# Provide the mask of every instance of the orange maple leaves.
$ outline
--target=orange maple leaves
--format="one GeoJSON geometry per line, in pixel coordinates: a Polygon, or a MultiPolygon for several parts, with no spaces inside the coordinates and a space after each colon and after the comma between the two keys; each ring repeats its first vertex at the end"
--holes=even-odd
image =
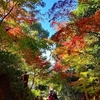
{"type": "Polygon", "coordinates": [[[22,27],[17,26],[13,28],[11,28],[6,32],[11,36],[24,36],[24,34],[21,28],[22,27]]]}
{"type": "Polygon", "coordinates": [[[100,25],[100,10],[97,10],[94,15],[95,22],[96,24],[100,25]]]}
{"type": "Polygon", "coordinates": [[[32,66],[32,65],[37,68],[45,68],[47,64],[48,66],[49,62],[48,61],[44,61],[39,55],[40,54],[32,55],[32,53],[30,49],[28,51],[27,49],[26,56],[25,58],[27,63],[32,66]]]}
{"type": "MultiPolygon", "coordinates": [[[[85,38],[86,35],[90,33],[93,34],[95,33],[93,32],[99,32],[100,30],[100,10],[97,10],[93,16],[90,16],[86,18],[80,18],[75,21],[76,22],[69,23],[65,26],[67,27],[60,28],[62,29],[58,31],[58,32],[51,38],[58,43],[58,47],[55,49],[56,55],[56,56],[59,60],[60,61],[56,63],[54,67],[54,70],[58,72],[63,72],[64,69],[66,69],[67,71],[68,67],[69,66],[62,65],[62,63],[61,62],[69,58],[69,57],[73,57],[73,55],[79,54],[82,52],[79,52],[85,48],[85,46],[87,46],[85,38]]],[[[68,76],[67,73],[63,73],[63,75],[67,77],[68,76]]],[[[69,63],[71,62],[66,62],[69,63]]]]}
{"type": "MultiPolygon", "coordinates": [[[[59,73],[60,75],[60,80],[62,80],[69,77],[76,76],[76,74],[74,73],[67,72],[67,71],[70,66],[70,64],[66,66],[60,63],[62,62],[59,61],[58,60],[53,68],[53,70],[59,73]]],[[[74,85],[72,83],[69,85],[74,85]]]]}
{"type": "Polygon", "coordinates": [[[53,40],[58,42],[60,42],[58,41],[63,42],[63,39],[64,41],[67,37],[68,39],[68,36],[73,37],[75,37],[76,34],[76,37],[78,33],[80,38],[80,35],[82,37],[86,34],[92,32],[99,32],[100,30],[100,10],[97,10],[94,15],[95,16],[89,16],[91,17],[77,19],[74,23],[70,23],[66,24],[66,27],[60,29],[52,38],[53,40]]]}
{"type": "Polygon", "coordinates": [[[74,49],[78,48],[82,48],[83,47],[85,42],[82,37],[77,35],[78,36],[75,36],[70,40],[67,42],[67,41],[62,43],[63,46],[67,46],[69,49],[74,48],[74,49]]]}
{"type": "Polygon", "coordinates": [[[53,69],[54,70],[58,72],[65,72],[69,66],[68,67],[64,65],[62,65],[59,61],[57,62],[56,63],[53,69]]]}

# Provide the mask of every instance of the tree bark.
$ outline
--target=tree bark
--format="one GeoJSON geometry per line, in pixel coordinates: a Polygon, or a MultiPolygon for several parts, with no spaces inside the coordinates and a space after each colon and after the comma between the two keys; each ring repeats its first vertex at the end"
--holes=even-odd
{"type": "Polygon", "coordinates": [[[85,94],[86,100],[89,100],[87,91],[86,90],[85,84],[83,82],[83,87],[85,94]]]}

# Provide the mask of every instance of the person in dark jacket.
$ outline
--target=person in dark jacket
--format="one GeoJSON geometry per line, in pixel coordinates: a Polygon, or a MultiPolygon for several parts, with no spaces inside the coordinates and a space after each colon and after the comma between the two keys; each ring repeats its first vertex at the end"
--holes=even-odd
{"type": "Polygon", "coordinates": [[[53,94],[54,100],[59,100],[57,96],[56,91],[54,89],[53,94]]]}
{"type": "Polygon", "coordinates": [[[53,96],[53,90],[50,90],[50,93],[47,100],[55,100],[53,96]]]}

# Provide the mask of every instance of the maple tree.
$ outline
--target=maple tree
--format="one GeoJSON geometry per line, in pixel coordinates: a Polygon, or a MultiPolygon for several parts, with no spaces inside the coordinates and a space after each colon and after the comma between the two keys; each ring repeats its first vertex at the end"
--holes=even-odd
{"type": "Polygon", "coordinates": [[[72,80],[72,77],[78,77],[78,79],[74,81],[67,81],[67,85],[70,85],[74,87],[78,92],[82,92],[85,94],[86,100],[89,100],[89,95],[95,95],[95,93],[98,93],[99,89],[98,84],[99,86],[99,74],[98,72],[100,70],[99,67],[99,53],[98,49],[99,45],[99,30],[100,32],[99,20],[100,16],[99,15],[99,8],[98,3],[99,1],[94,0],[94,7],[92,1],[93,0],[90,0],[87,2],[80,1],[80,2],[78,7],[83,11],[82,13],[79,9],[74,11],[70,13],[71,22],[66,23],[66,26],[61,28],[52,38],[57,43],[57,47],[54,51],[54,56],[57,61],[58,61],[54,67],[54,70],[61,74],[62,77],[68,80],[70,77],[72,80]],[[74,72],[69,74],[67,71],[69,70],[73,70],[74,72]],[[85,9],[85,5],[89,6],[85,9]],[[83,15],[80,14],[83,13],[83,15]],[[81,6],[82,5],[84,6],[81,6]],[[96,50],[98,51],[95,51],[96,50]],[[59,62],[61,63],[58,63],[59,62]],[[98,68],[98,71],[97,70],[98,68]]]}
{"type": "MultiPolygon", "coordinates": [[[[1,3],[2,4],[3,4],[1,7],[2,11],[1,12],[1,27],[3,31],[4,29],[4,33],[8,34],[5,36],[8,36],[8,39],[6,37],[5,42],[6,40],[6,38],[8,43],[6,43],[10,45],[9,42],[10,40],[10,44],[12,42],[14,46],[16,45],[18,49],[19,47],[21,51],[21,48],[23,52],[23,49],[26,49],[26,51],[28,50],[32,50],[30,51],[35,53],[33,54],[37,53],[33,51],[36,51],[37,49],[37,52],[40,52],[39,49],[39,45],[41,49],[44,44],[45,46],[45,41],[44,43],[42,39],[41,44],[37,43],[41,40],[38,39],[38,42],[36,41],[34,37],[29,36],[24,33],[20,25],[20,24],[25,22],[28,23],[32,23],[36,21],[38,21],[34,19],[35,15],[35,14],[39,11],[35,10],[37,4],[38,5],[44,6],[44,3],[41,1],[33,1],[31,0],[27,2],[25,0],[19,1],[15,1],[17,0],[13,1],[12,0],[10,1],[4,1],[2,0],[1,3]],[[35,43],[28,45],[29,42],[33,42],[31,41],[35,42],[35,43]],[[25,44],[24,46],[23,43],[25,43],[25,44]],[[4,5],[5,5],[5,9],[4,6],[4,5]],[[28,42],[24,42],[25,41],[26,41],[28,42]],[[22,44],[23,46],[22,48],[22,44]],[[29,40],[30,39],[32,40],[29,40]],[[30,48],[32,49],[29,49],[30,48]]],[[[24,55],[22,54],[26,52],[24,52],[20,54],[24,55]]],[[[6,48],[8,51],[9,49],[8,47],[8,49],[6,48]]],[[[43,47],[46,48],[46,46],[43,47]]],[[[2,33],[1,34],[2,36],[2,33]]]]}
{"type": "MultiPolygon", "coordinates": [[[[58,0],[49,11],[49,15],[52,26],[56,25],[57,27],[58,32],[52,36],[52,40],[56,42],[56,47],[54,51],[53,52],[53,56],[56,61],[56,63],[53,68],[53,70],[51,69],[50,71],[50,62],[43,58],[42,54],[46,49],[50,49],[50,45],[55,42],[51,42],[51,40],[46,39],[44,39],[48,37],[48,31],[44,30],[41,25],[41,24],[37,22],[38,18],[36,18],[37,13],[40,11],[36,10],[37,5],[45,6],[45,2],[44,4],[42,0],[27,0],[29,1],[23,0],[1,0],[0,3],[0,31],[0,42],[0,57],[4,56],[5,59],[1,58],[0,62],[1,69],[4,65],[6,69],[8,64],[10,67],[12,62],[15,63],[13,66],[20,69],[23,67],[27,66],[29,71],[31,71],[35,74],[32,77],[32,85],[31,87],[40,81],[47,80],[45,79],[49,78],[48,82],[55,83],[55,87],[59,88],[60,85],[60,87],[59,91],[64,91],[65,95],[66,93],[67,92],[63,89],[68,89],[69,95],[72,91],[76,90],[73,93],[74,96],[70,98],[72,99],[75,98],[80,100],[81,97],[86,98],[86,100],[89,100],[90,96],[95,97],[97,96],[99,99],[99,92],[100,76],[99,72],[100,70],[99,66],[100,62],[99,59],[100,49],[99,51],[100,45],[100,22],[99,24],[100,18],[100,4],[99,6],[100,1],[98,0],[78,0],[78,2],[75,0],[58,0]],[[77,5],[79,5],[77,9],[73,10],[77,5]],[[79,95],[75,96],[77,92],[79,95]],[[7,57],[11,58],[9,59],[5,58],[7,57]],[[62,20],[64,20],[65,21],[63,23],[62,20]],[[56,21],[59,19],[59,22],[56,21]],[[15,56],[14,60],[13,56],[15,56]],[[68,21],[65,20],[66,18],[68,21]],[[21,64],[21,66],[18,65],[21,64]],[[54,73],[57,72],[59,73],[54,73]]],[[[1,72],[2,74],[3,70],[3,68],[1,72]]]]}
{"type": "Polygon", "coordinates": [[[20,22],[24,21],[31,22],[29,21],[34,21],[34,17],[37,12],[38,12],[40,11],[36,10],[35,9],[37,5],[45,6],[44,2],[41,1],[43,0],[34,0],[36,1],[30,0],[28,1],[24,0],[20,0],[22,1],[18,0],[17,1],[15,0],[11,0],[5,1],[7,0],[1,0],[0,5],[1,3],[0,9],[1,7],[0,15],[0,19],[1,19],[0,23],[2,23],[5,19],[8,20],[13,20],[13,19],[17,21],[17,22],[21,21],[20,22]]]}
{"type": "MultiPolygon", "coordinates": [[[[12,67],[15,67],[16,70],[24,70],[29,68],[25,68],[25,66],[29,67],[31,66],[30,70],[31,68],[34,74],[35,73],[36,77],[35,78],[37,78],[37,76],[43,80],[43,78],[45,79],[47,75],[47,70],[49,67],[49,62],[44,59],[43,60],[42,54],[45,50],[50,48],[48,40],[47,40],[43,38],[47,38],[49,34],[48,31],[44,30],[40,24],[36,24],[38,17],[37,18],[37,19],[35,18],[38,12],[40,11],[36,10],[37,5],[38,6],[45,6],[45,3],[41,0],[27,0],[29,1],[23,0],[1,0],[0,3],[0,31],[1,29],[0,36],[0,52],[1,50],[0,54],[2,57],[2,52],[6,52],[3,54],[8,54],[8,56],[6,55],[2,58],[1,58],[2,64],[1,61],[0,63],[1,73],[5,73],[9,76],[11,74],[12,74],[12,78],[11,79],[13,78],[13,73],[7,72],[10,71],[14,70],[13,69],[12,67]],[[25,25],[30,27],[30,30],[27,31],[23,28],[25,25]],[[19,56],[15,59],[11,59],[13,58],[9,55],[16,56],[14,55],[19,56]],[[35,36],[35,28],[34,30],[35,26],[37,29],[37,36],[35,36]],[[11,70],[10,69],[6,70],[8,66],[12,68],[11,70]],[[9,63],[13,63],[11,62],[15,63],[14,65],[10,64],[9,63]],[[21,66],[20,64],[18,61],[22,62],[21,63],[21,66]],[[3,64],[6,68],[4,69],[3,64]],[[3,72],[3,70],[7,71],[6,72],[3,72]],[[7,58],[6,57],[9,57],[9,59],[7,58]],[[7,63],[8,64],[5,64],[3,63],[7,63]],[[9,54],[7,53],[11,53],[9,54]],[[6,61],[7,59],[7,62],[6,61]],[[16,67],[15,65],[16,64],[16,67]]],[[[20,94],[19,89],[23,89],[23,92],[24,90],[23,85],[19,83],[14,80],[11,87],[13,92],[17,95],[18,93],[18,99],[20,99],[19,92],[20,94]],[[19,91],[16,91],[16,87],[21,87],[17,90],[19,91]],[[19,86],[16,85],[20,84],[19,85],[19,86]]],[[[21,77],[22,72],[21,72],[19,76],[18,77],[21,77]]],[[[13,71],[16,75],[17,71],[13,71]]],[[[17,77],[17,75],[14,76],[14,77],[18,78],[17,77]]],[[[20,81],[20,79],[17,80],[20,81]]],[[[28,98],[27,96],[26,100],[28,98]]],[[[34,79],[34,75],[33,78],[34,79]]]]}

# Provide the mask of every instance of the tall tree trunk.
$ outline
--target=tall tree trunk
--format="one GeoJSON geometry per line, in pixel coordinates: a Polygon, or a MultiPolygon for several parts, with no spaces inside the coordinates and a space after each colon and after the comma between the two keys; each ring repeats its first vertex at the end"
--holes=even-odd
{"type": "Polygon", "coordinates": [[[87,91],[86,90],[85,84],[83,82],[83,87],[85,94],[86,100],[89,100],[87,91]]]}
{"type": "Polygon", "coordinates": [[[92,100],[95,100],[95,94],[92,98],[92,100]]]}
{"type": "Polygon", "coordinates": [[[34,78],[33,76],[32,83],[30,89],[31,90],[34,84],[34,78]]]}

